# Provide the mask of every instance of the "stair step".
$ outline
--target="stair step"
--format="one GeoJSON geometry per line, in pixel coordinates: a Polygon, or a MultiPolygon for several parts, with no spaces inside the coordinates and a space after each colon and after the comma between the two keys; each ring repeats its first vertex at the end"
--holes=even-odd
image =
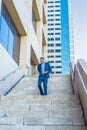
{"type": "MultiPolygon", "coordinates": [[[[82,112],[80,111],[62,111],[64,110],[60,111],[44,111],[46,110],[42,111],[30,111],[32,110],[29,111],[25,109],[25,110],[19,110],[16,108],[15,110],[15,107],[13,112],[13,110],[9,110],[5,113],[2,113],[5,115],[6,114],[6,116],[11,117],[16,117],[14,116],[18,117],[16,116],[21,117],[28,117],[26,116],[32,117],[36,117],[47,118],[52,117],[50,118],[63,117],[69,117],[76,118],[74,117],[78,118],[77,117],[81,118],[82,116],[82,112]]],[[[19,108],[21,109],[21,107],[19,108]]]]}
{"type": "Polygon", "coordinates": [[[67,126],[76,125],[84,125],[84,119],[83,118],[75,119],[69,117],[65,118],[64,117],[52,118],[34,118],[36,117],[32,118],[26,117],[24,119],[24,125],[43,125],[41,124],[46,125],[69,125],[67,126]]]}
{"type": "Polygon", "coordinates": [[[18,125],[14,126],[10,125],[12,126],[8,125],[0,125],[0,130],[87,130],[87,127],[85,126],[52,126],[54,125],[50,126],[42,126],[44,125],[40,126],[34,125],[35,126],[28,125],[30,126],[18,125]]]}
{"type": "Polygon", "coordinates": [[[19,117],[0,117],[0,125],[18,125],[16,124],[25,125],[71,125],[69,126],[74,125],[84,125],[84,119],[82,118],[76,119],[68,117],[66,118],[62,117],[56,118],[42,118],[36,117],[38,118],[32,117],[23,117],[25,118],[19,117]]]}
{"type": "Polygon", "coordinates": [[[41,96],[39,93],[39,91],[37,85],[37,76],[35,77],[26,78],[28,77],[23,78],[9,94],[10,95],[5,96],[1,96],[0,105],[0,130],[46,130],[87,130],[87,128],[85,125],[85,121],[84,121],[82,109],[78,98],[73,94],[70,78],[70,76],[61,75],[57,77],[53,76],[49,79],[48,88],[48,95],[46,96],[41,96]]]}

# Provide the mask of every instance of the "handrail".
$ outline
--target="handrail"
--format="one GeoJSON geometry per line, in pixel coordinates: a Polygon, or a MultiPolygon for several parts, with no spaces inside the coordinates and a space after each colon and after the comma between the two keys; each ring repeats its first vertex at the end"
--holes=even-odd
{"type": "Polygon", "coordinates": [[[18,66],[17,68],[5,76],[4,78],[0,79],[0,83],[1,81],[5,81],[5,79],[11,75],[11,74],[16,72],[19,68],[18,66]]]}
{"type": "Polygon", "coordinates": [[[76,64],[76,69],[78,73],[82,84],[85,92],[86,94],[87,97],[87,88],[86,88],[83,80],[78,68],[76,64]]]}

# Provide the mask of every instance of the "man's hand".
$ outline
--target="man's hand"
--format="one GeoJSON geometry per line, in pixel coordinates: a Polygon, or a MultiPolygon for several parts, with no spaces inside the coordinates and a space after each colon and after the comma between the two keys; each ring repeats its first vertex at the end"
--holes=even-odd
{"type": "Polygon", "coordinates": [[[47,74],[48,72],[49,71],[45,71],[44,74],[47,74]]]}

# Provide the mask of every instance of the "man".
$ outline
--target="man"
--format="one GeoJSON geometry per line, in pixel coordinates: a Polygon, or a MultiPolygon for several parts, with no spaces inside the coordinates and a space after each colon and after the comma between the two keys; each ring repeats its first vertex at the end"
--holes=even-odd
{"type": "Polygon", "coordinates": [[[41,63],[38,65],[38,70],[39,74],[38,81],[38,87],[41,95],[47,95],[47,86],[49,75],[49,73],[53,72],[52,71],[49,63],[47,61],[46,63],[43,57],[41,57],[40,60],[41,63]],[[41,85],[42,84],[43,81],[43,90],[41,85]]]}

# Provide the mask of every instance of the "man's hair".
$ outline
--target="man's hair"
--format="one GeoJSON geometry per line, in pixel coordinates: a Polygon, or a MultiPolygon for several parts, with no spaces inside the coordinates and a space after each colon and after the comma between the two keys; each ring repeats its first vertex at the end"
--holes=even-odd
{"type": "Polygon", "coordinates": [[[44,57],[40,57],[40,59],[44,59],[44,57]]]}

